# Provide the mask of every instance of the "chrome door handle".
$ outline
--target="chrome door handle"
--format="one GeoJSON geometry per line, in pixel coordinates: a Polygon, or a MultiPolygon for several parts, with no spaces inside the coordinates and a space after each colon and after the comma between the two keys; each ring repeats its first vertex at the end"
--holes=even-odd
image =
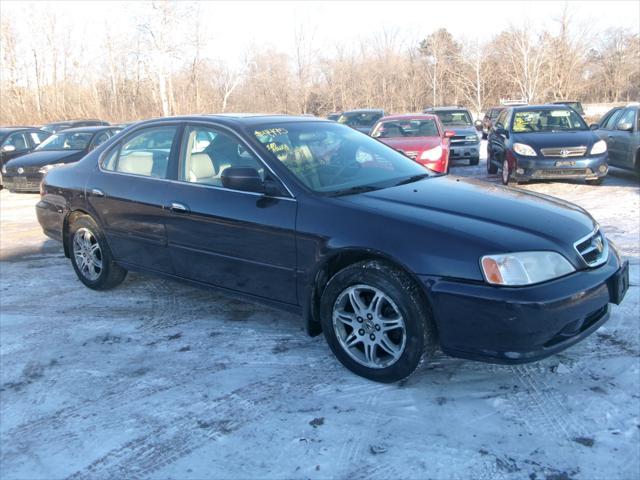
{"type": "Polygon", "coordinates": [[[95,189],[95,188],[91,190],[91,194],[96,197],[104,197],[105,195],[103,191],[99,189],[95,189]]]}
{"type": "Polygon", "coordinates": [[[189,211],[188,207],[185,205],[181,203],[176,202],[172,202],[169,206],[169,209],[174,212],[179,213],[185,213],[189,211]]]}

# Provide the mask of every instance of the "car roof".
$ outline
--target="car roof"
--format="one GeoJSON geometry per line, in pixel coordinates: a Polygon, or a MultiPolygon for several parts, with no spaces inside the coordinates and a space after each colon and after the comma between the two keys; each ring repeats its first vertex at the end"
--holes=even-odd
{"type": "Polygon", "coordinates": [[[83,122],[104,122],[103,120],[95,119],[78,119],[76,120],[70,120],[56,121],[45,124],[46,125],[60,125],[76,123],[83,122]]]}
{"type": "Polygon", "coordinates": [[[273,124],[293,122],[321,122],[333,124],[336,123],[323,118],[312,116],[277,114],[234,113],[226,114],[208,114],[161,117],[136,122],[134,126],[154,125],[179,121],[186,122],[190,121],[213,122],[232,127],[251,127],[256,125],[273,124]]]}
{"type": "Polygon", "coordinates": [[[441,106],[437,107],[429,107],[424,110],[433,111],[439,111],[458,110],[462,110],[467,111],[469,110],[465,107],[461,106],[441,106]]]}
{"type": "Polygon", "coordinates": [[[394,120],[425,119],[435,120],[438,116],[432,114],[415,113],[417,114],[404,114],[390,115],[380,118],[379,122],[394,120]]]}
{"type": "Polygon", "coordinates": [[[558,104],[551,104],[531,105],[513,106],[508,108],[513,108],[514,111],[518,111],[537,110],[553,110],[558,108],[564,105],[567,109],[572,110],[572,108],[562,103],[558,104]]]}
{"type": "Polygon", "coordinates": [[[77,127],[61,130],[55,133],[57,134],[66,133],[92,133],[110,129],[119,128],[109,125],[104,126],[91,126],[77,127]]]}
{"type": "Polygon", "coordinates": [[[4,134],[18,131],[27,130],[38,130],[38,128],[36,127],[24,126],[10,126],[6,127],[0,127],[0,134],[4,134]]]}
{"type": "Polygon", "coordinates": [[[342,112],[342,114],[363,113],[379,113],[383,112],[383,109],[369,108],[371,109],[358,109],[350,110],[342,112]]]}

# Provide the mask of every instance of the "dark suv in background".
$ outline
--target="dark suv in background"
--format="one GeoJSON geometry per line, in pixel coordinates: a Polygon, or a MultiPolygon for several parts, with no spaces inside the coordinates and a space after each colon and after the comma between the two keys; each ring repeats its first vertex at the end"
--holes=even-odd
{"type": "Polygon", "coordinates": [[[480,139],[473,121],[473,117],[466,108],[458,106],[450,106],[446,107],[432,107],[424,109],[422,113],[429,113],[437,115],[445,130],[451,130],[456,133],[450,140],[450,145],[449,160],[455,160],[459,159],[468,160],[470,165],[478,165],[480,153],[480,139]]]}
{"type": "Polygon", "coordinates": [[[631,104],[626,107],[617,107],[612,109],[603,116],[599,123],[590,125],[598,137],[606,142],[609,155],[609,163],[616,167],[631,170],[635,170],[640,176],[640,104],[631,104]]]}
{"type": "Polygon", "coordinates": [[[368,135],[372,128],[380,118],[386,115],[383,109],[359,109],[358,110],[346,111],[344,112],[338,117],[337,122],[348,126],[368,135]]]}

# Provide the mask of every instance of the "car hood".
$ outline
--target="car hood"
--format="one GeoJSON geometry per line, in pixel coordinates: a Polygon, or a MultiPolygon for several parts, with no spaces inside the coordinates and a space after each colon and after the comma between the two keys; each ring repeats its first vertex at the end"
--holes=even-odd
{"type": "Polygon", "coordinates": [[[392,222],[402,222],[404,226],[397,231],[405,231],[407,223],[416,226],[414,235],[424,239],[424,246],[434,253],[441,248],[450,255],[442,245],[460,245],[460,258],[449,258],[451,262],[470,261],[462,257],[469,254],[476,263],[481,255],[518,251],[545,250],[559,251],[578,268],[584,267],[573,246],[574,242],[592,232],[598,226],[588,213],[576,205],[549,196],[491,184],[480,180],[462,178],[448,175],[429,178],[417,182],[356,195],[342,197],[343,200],[376,215],[386,217],[375,221],[384,222],[386,231],[393,231],[392,222]]]}
{"type": "Polygon", "coordinates": [[[477,129],[473,126],[469,126],[443,125],[444,130],[454,131],[457,137],[458,136],[477,134],[477,129]]]}
{"type": "Polygon", "coordinates": [[[517,133],[513,133],[513,141],[526,144],[537,150],[541,148],[549,148],[586,146],[590,148],[594,142],[598,140],[597,136],[592,130],[583,130],[585,131],[549,132],[517,133]]]}
{"type": "Polygon", "coordinates": [[[76,161],[83,157],[86,152],[82,150],[51,150],[49,151],[44,150],[40,151],[35,151],[7,162],[7,169],[15,169],[19,167],[29,167],[42,166],[50,164],[65,163],[76,161]]]}
{"type": "Polygon", "coordinates": [[[378,140],[395,149],[405,151],[420,151],[433,148],[441,144],[441,137],[414,137],[408,138],[404,137],[382,138],[378,140]]]}

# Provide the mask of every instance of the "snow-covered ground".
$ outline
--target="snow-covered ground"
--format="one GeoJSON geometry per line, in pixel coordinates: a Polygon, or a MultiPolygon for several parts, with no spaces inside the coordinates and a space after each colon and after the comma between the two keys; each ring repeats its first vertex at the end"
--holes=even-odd
{"type": "MultiPolygon", "coordinates": [[[[406,381],[392,386],[373,383],[349,373],[332,356],[322,337],[306,338],[298,317],[228,298],[220,294],[147,275],[130,274],[123,285],[109,292],[94,292],[80,285],[60,245],[41,234],[34,212],[37,196],[0,193],[0,478],[332,478],[629,479],[640,477],[640,331],[639,322],[640,246],[640,186],[632,175],[615,171],[600,188],[579,182],[535,183],[521,188],[563,197],[588,209],[631,262],[631,287],[621,307],[613,306],[611,320],[584,342],[541,362],[519,366],[497,366],[439,356],[406,381]]],[[[451,174],[480,177],[497,184],[497,177],[486,177],[484,160],[478,167],[455,166],[451,174]]]]}

